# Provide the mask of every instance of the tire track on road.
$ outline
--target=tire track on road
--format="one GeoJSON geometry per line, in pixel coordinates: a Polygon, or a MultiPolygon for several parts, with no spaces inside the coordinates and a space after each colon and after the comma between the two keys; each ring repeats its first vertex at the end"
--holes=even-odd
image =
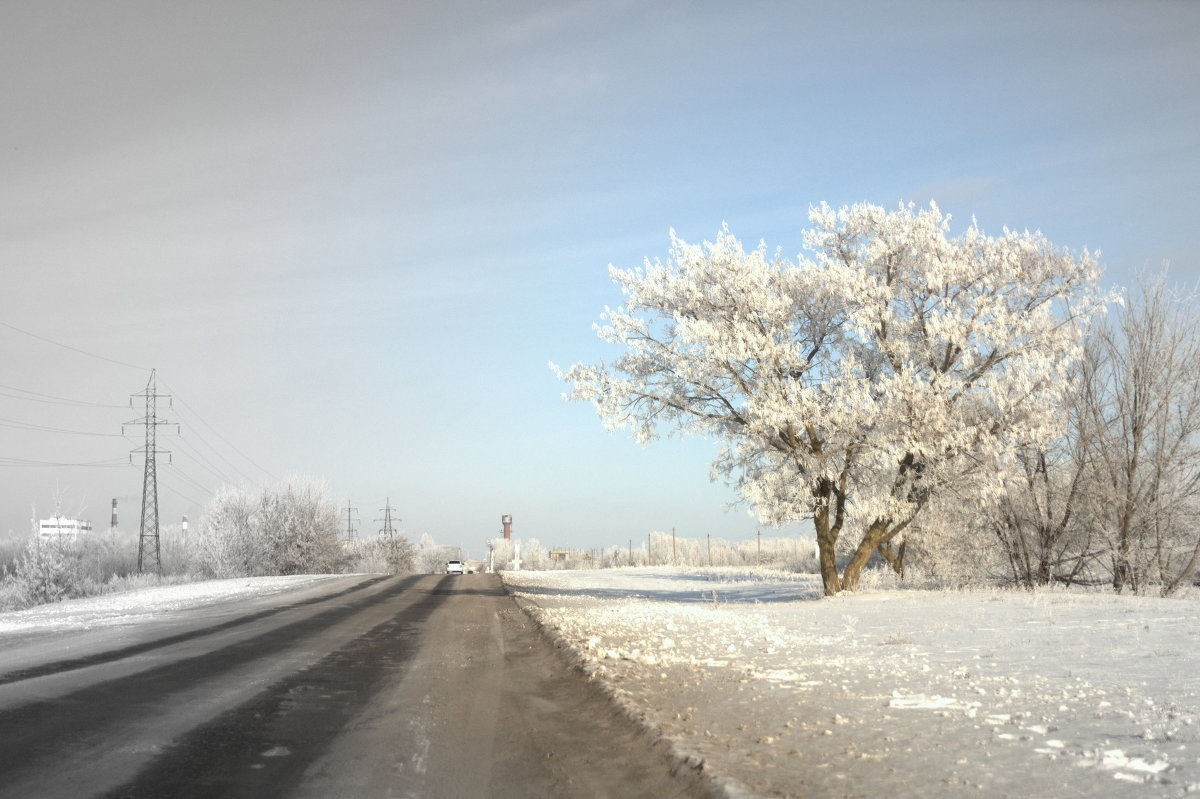
{"type": "Polygon", "coordinates": [[[37,666],[18,669],[0,674],[0,686],[34,678],[52,675],[72,670],[116,661],[235,628],[276,615],[283,612],[340,598],[370,587],[388,578],[378,577],[330,594],[324,595],[261,611],[217,624],[154,640],[76,658],[52,662],[37,666]]]}
{"type": "MultiPolygon", "coordinates": [[[[189,698],[183,703],[206,704],[211,693],[206,686],[219,684],[240,671],[250,676],[250,685],[258,678],[255,661],[287,659],[282,654],[304,648],[306,642],[373,609],[385,617],[370,628],[388,624],[393,615],[387,605],[404,595],[421,577],[404,578],[382,590],[223,647],[114,679],[99,681],[51,700],[35,700],[0,713],[0,796],[85,796],[80,787],[106,791],[130,773],[112,774],[119,761],[139,768],[171,740],[196,726],[190,722],[178,731],[172,727],[172,714],[205,713],[204,707],[175,707],[177,695],[189,698]],[[168,739],[149,746],[148,751],[133,751],[119,741],[139,740],[138,729],[173,729],[168,739]],[[95,779],[85,777],[91,771],[97,775],[95,779]],[[51,784],[63,785],[56,793],[51,784]]],[[[274,679],[263,683],[262,691],[270,691],[274,679]]],[[[441,601],[427,596],[412,601],[441,601]]],[[[230,690],[246,690],[244,682],[230,690]]],[[[222,713],[219,700],[212,700],[222,713]]]]}
{"type": "Polygon", "coordinates": [[[419,626],[442,604],[449,592],[436,587],[397,615],[307,668],[278,683],[254,699],[193,730],[162,753],[129,782],[104,795],[106,799],[153,799],[166,796],[181,799],[287,796],[302,782],[306,769],[397,674],[404,669],[420,647],[419,626]]]}

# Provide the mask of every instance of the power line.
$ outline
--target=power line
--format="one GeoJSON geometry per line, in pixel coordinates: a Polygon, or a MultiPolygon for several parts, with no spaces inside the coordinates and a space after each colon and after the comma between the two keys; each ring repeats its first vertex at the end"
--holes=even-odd
{"type": "Polygon", "coordinates": [[[177,488],[168,484],[164,484],[164,488],[168,491],[185,500],[193,506],[203,508],[205,503],[204,503],[181,491],[177,488]]]}
{"type": "MultiPolygon", "coordinates": [[[[180,396],[179,403],[192,414],[214,434],[220,440],[257,469],[261,471],[274,481],[279,482],[281,479],[260,465],[234,445],[209,423],[188,403],[180,396]]],[[[223,459],[240,474],[243,474],[237,467],[226,459],[214,448],[210,446],[214,452],[223,459]]],[[[165,381],[161,381],[168,390],[174,390],[165,381]]]]}
{"type": "Polygon", "coordinates": [[[124,434],[108,433],[75,430],[60,428],[13,420],[0,418],[0,426],[38,432],[47,432],[76,435],[103,437],[114,437],[125,438],[124,434]]]}
{"type": "MultiPolygon", "coordinates": [[[[215,474],[219,474],[219,479],[232,485],[239,481],[230,478],[221,468],[206,457],[186,440],[181,435],[179,439],[180,444],[190,451],[198,462],[202,461],[207,464],[211,471],[215,474]]],[[[238,475],[244,482],[253,483],[254,479],[252,478],[202,436],[197,433],[196,440],[204,446],[238,475]]],[[[194,433],[196,428],[190,428],[194,433]]]]}
{"type": "Polygon", "coordinates": [[[179,468],[177,464],[171,463],[169,469],[164,474],[176,476],[182,481],[199,490],[207,495],[212,495],[213,492],[197,480],[179,468]]]}
{"type": "Polygon", "coordinates": [[[0,457],[0,466],[27,467],[87,467],[110,468],[117,467],[126,469],[129,465],[128,460],[124,458],[85,462],[61,462],[43,461],[4,457],[0,457]]]}
{"type": "Polygon", "coordinates": [[[185,450],[184,454],[189,456],[198,465],[214,477],[220,482],[232,485],[236,482],[230,479],[227,475],[201,453],[189,444],[185,438],[180,435],[177,440],[181,447],[185,450]]]}
{"type": "Polygon", "coordinates": [[[28,331],[6,322],[0,321],[0,325],[35,339],[93,358],[140,371],[149,371],[145,367],[139,366],[104,356],[62,343],[28,331]]]}
{"type": "Polygon", "coordinates": [[[26,396],[4,392],[0,392],[0,396],[8,397],[25,401],[66,405],[78,407],[86,407],[120,409],[125,409],[126,405],[119,405],[74,399],[36,392],[18,387],[0,384],[0,389],[19,392],[30,395],[26,396]]]}

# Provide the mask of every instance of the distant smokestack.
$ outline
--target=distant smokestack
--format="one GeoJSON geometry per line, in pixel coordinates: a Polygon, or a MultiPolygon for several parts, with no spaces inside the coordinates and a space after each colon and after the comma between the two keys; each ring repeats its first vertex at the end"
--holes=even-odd
{"type": "Polygon", "coordinates": [[[188,519],[186,515],[183,515],[182,520],[182,532],[185,536],[188,531],[188,519]]]}
{"type": "Polygon", "coordinates": [[[502,515],[503,534],[506,541],[511,540],[511,534],[512,516],[509,514],[502,515]]]}
{"type": "Polygon", "coordinates": [[[118,525],[118,521],[117,506],[118,500],[113,497],[111,504],[111,517],[110,528],[115,529],[118,525]]]}

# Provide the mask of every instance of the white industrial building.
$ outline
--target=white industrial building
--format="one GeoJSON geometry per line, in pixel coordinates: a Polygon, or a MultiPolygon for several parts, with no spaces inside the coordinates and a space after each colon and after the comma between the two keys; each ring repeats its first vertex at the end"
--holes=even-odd
{"type": "Polygon", "coordinates": [[[38,537],[44,541],[76,541],[80,535],[87,535],[92,533],[92,523],[88,521],[68,518],[59,516],[54,516],[48,519],[39,520],[38,537]]]}

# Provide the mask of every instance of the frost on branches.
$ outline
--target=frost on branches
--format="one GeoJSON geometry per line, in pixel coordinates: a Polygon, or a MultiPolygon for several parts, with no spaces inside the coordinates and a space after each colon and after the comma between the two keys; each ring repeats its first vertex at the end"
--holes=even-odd
{"type": "Polygon", "coordinates": [[[591,401],[610,430],[628,426],[642,444],[666,432],[707,435],[723,443],[713,471],[734,483],[764,523],[813,519],[826,594],[856,588],[862,569],[875,551],[893,560],[906,530],[945,488],[987,503],[996,497],[1017,448],[1057,436],[1068,370],[1079,356],[1080,323],[1103,308],[1094,258],[1058,250],[1039,233],[1005,231],[999,239],[985,236],[974,224],[958,237],[949,237],[949,222],[932,203],[928,209],[860,205],[835,211],[825,205],[810,211],[804,254],[795,263],[761,246],[748,253],[726,228],[704,245],[690,245],[673,236],[669,262],[647,261],[640,270],[609,269],[626,298],[622,308],[605,310],[598,336],[624,349],[616,363],[577,364],[558,375],[571,385],[569,399],[591,401]],[[851,554],[840,575],[836,558],[840,538],[851,554]]]}

